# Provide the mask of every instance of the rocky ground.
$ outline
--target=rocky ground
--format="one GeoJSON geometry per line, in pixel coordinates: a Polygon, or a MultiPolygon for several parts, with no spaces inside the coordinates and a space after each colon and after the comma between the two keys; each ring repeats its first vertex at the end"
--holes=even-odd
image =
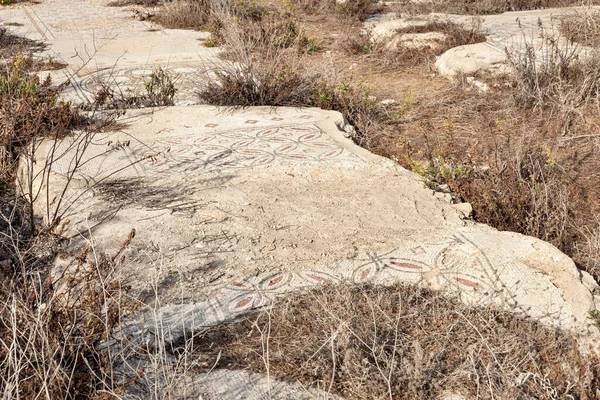
{"type": "MultiPolygon", "coordinates": [[[[182,363],[176,352],[141,354],[140,348],[166,349],[184,345],[196,335],[255,314],[292,293],[330,285],[335,288],[408,284],[444,293],[472,307],[501,312],[540,322],[544,329],[561,329],[577,338],[579,348],[599,350],[600,332],[590,316],[600,300],[600,288],[595,280],[556,247],[538,238],[498,230],[473,220],[472,206],[449,189],[424,185],[423,177],[358,145],[357,131],[343,113],[311,107],[227,107],[208,104],[197,94],[229,61],[224,47],[206,47],[211,33],[193,30],[169,29],[139,16],[147,8],[113,8],[98,0],[45,0],[39,3],[19,3],[0,8],[0,22],[12,32],[46,45],[36,56],[65,63],[62,69],[47,72],[55,82],[67,81],[60,97],[98,116],[119,112],[112,123],[100,130],[80,129],[61,139],[49,138],[35,143],[32,158],[22,157],[16,178],[19,190],[29,192],[40,225],[58,221],[65,252],[74,255],[88,247],[119,255],[118,276],[130,286],[128,294],[141,302],[103,342],[106,351],[137,355],[123,356],[115,370],[137,376],[125,391],[128,396],[142,398],[354,398],[352,392],[306,384],[269,371],[244,370],[238,364],[221,365],[218,357],[211,368],[191,367],[181,374],[175,366],[182,363]],[[148,88],[149,83],[167,87],[166,102],[157,101],[156,93],[148,88]],[[97,108],[99,93],[108,93],[113,102],[97,108]],[[127,248],[119,252],[128,233],[127,248]]],[[[440,86],[469,76],[470,92],[489,91],[488,72],[500,74],[509,70],[506,48],[518,49],[523,33],[575,9],[517,11],[483,17],[484,41],[450,48],[437,58],[433,68],[412,81],[440,86]]],[[[390,12],[372,16],[359,25],[376,37],[431,43],[432,35],[397,38],[399,30],[441,20],[465,24],[471,16],[432,14],[416,17],[390,12]]],[[[53,264],[52,277],[66,273],[79,256],[61,256],[53,264]]],[[[444,398],[486,398],[449,387],[444,398]]],[[[385,74],[380,74],[378,89],[385,93],[385,74]]],[[[592,50],[582,49],[578,54],[587,58],[592,50]]],[[[308,19],[308,30],[317,22],[308,19]]],[[[397,106],[401,99],[387,99],[397,106]]]]}

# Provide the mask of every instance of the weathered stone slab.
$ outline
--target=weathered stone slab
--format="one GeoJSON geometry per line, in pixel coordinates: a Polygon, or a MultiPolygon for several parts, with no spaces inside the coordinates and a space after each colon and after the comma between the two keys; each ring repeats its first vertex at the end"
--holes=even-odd
{"type": "Polygon", "coordinates": [[[74,246],[83,246],[91,237],[103,249],[118,248],[120,241],[133,227],[137,232],[134,246],[129,250],[127,272],[134,278],[135,288],[150,299],[157,295],[164,307],[144,316],[122,332],[138,339],[161,337],[170,342],[268,305],[279,295],[326,282],[370,282],[385,285],[404,281],[446,291],[473,305],[504,308],[583,333],[598,335],[587,319],[587,311],[594,307],[594,280],[577,269],[572,261],[547,243],[517,234],[498,232],[485,226],[462,220],[459,212],[424,188],[418,177],[387,160],[368,153],[345,138],[341,114],[319,110],[255,108],[235,111],[198,106],[134,112],[122,120],[121,131],[68,139],[56,144],[47,141],[39,150],[35,173],[50,164],[48,192],[41,179],[36,182],[42,193],[36,205],[39,215],[63,215],[74,246]],[[65,176],[72,176],[72,184],[63,192],[65,176]],[[151,326],[160,326],[161,331],[145,336],[151,326]]]}
{"type": "MultiPolygon", "coordinates": [[[[437,59],[435,65],[441,75],[452,78],[459,74],[468,76],[472,76],[482,72],[503,73],[507,71],[506,56],[507,51],[517,53],[525,50],[525,43],[532,45],[542,56],[545,44],[541,36],[540,25],[544,29],[546,35],[560,36],[559,29],[561,18],[583,10],[579,7],[507,12],[502,14],[477,16],[481,23],[481,29],[487,38],[487,42],[461,46],[448,50],[437,59]]],[[[365,22],[365,29],[371,31],[376,39],[390,39],[397,35],[397,31],[404,28],[427,25],[430,21],[448,21],[462,24],[469,29],[473,25],[473,16],[432,13],[428,15],[408,16],[399,18],[394,14],[389,14],[377,16],[365,22]]],[[[580,51],[584,54],[587,50],[581,47],[580,51]]],[[[569,46],[565,40],[563,46],[569,46]]],[[[584,9],[589,10],[590,6],[584,9]]]]}

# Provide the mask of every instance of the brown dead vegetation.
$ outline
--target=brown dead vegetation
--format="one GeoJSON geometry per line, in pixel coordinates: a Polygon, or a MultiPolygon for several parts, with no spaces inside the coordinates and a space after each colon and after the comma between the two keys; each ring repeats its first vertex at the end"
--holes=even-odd
{"type": "MultiPolygon", "coordinates": [[[[105,257],[90,245],[73,258],[64,253],[68,266],[56,275],[51,270],[56,255],[61,253],[60,216],[51,219],[46,225],[34,216],[32,203],[37,194],[27,187],[16,188],[15,173],[20,157],[33,157],[33,151],[42,139],[57,140],[69,134],[76,127],[84,130],[99,122],[90,117],[83,118],[78,111],[59,99],[61,88],[48,79],[40,79],[36,73],[41,63],[30,56],[16,56],[12,51],[21,51],[26,40],[12,39],[0,43],[1,49],[12,57],[1,61],[0,73],[0,398],[90,399],[109,398],[123,390],[122,382],[115,381],[112,369],[114,361],[101,351],[101,345],[134,303],[122,299],[124,289],[113,268],[121,262],[122,250],[113,257],[105,257]]],[[[129,244],[132,236],[124,243],[129,244]]]]}
{"type": "Polygon", "coordinates": [[[431,12],[471,15],[476,15],[495,14],[513,11],[519,11],[587,5],[595,5],[600,3],[596,0],[475,0],[471,1],[451,0],[447,0],[427,2],[416,2],[408,0],[404,0],[391,6],[391,10],[401,13],[418,14],[427,14],[431,12]]]}
{"type": "Polygon", "coordinates": [[[583,9],[561,19],[560,26],[561,33],[569,40],[584,46],[596,47],[600,41],[600,12],[593,9],[583,9]]]}
{"type": "Polygon", "coordinates": [[[575,340],[570,334],[509,312],[470,306],[432,291],[410,286],[397,285],[392,287],[352,286],[327,286],[279,300],[272,310],[247,317],[241,321],[209,330],[190,341],[181,351],[191,351],[209,368],[247,369],[281,379],[319,388],[347,399],[438,399],[445,395],[456,394],[475,399],[562,398],[597,399],[600,395],[599,358],[581,352],[575,340]]]}
{"type": "MultiPolygon", "coordinates": [[[[294,15],[285,10],[275,12],[254,4],[226,11],[227,23],[223,24],[223,10],[205,2],[169,2],[172,14],[165,23],[197,29],[209,27],[225,44],[231,63],[218,73],[218,80],[201,89],[201,97],[212,104],[237,106],[252,105],[316,106],[341,111],[357,128],[355,140],[375,152],[397,160],[423,177],[425,183],[434,189],[447,184],[455,196],[473,203],[477,220],[552,241],[599,279],[600,240],[598,172],[600,165],[598,146],[598,66],[558,53],[551,63],[536,69],[532,53],[512,59],[513,76],[489,79],[490,91],[480,94],[467,83],[454,85],[433,76],[427,64],[435,52],[415,60],[416,54],[403,53],[409,62],[395,71],[392,62],[379,62],[374,73],[373,58],[340,52],[340,40],[315,36],[324,29],[309,25],[324,17],[333,28],[326,33],[344,35],[339,16],[294,15]],[[336,65],[321,51],[309,51],[305,27],[324,48],[340,55],[336,65]],[[394,104],[380,105],[381,96],[392,97],[394,104]],[[327,65],[329,73],[313,68],[315,64],[327,65]]],[[[230,368],[248,368],[282,378],[320,386],[350,398],[434,398],[449,391],[478,398],[599,398],[598,358],[580,353],[573,337],[530,320],[495,310],[469,307],[428,290],[399,286],[391,288],[325,288],[309,294],[296,294],[269,313],[211,331],[194,341],[194,352],[214,364],[230,368]],[[262,351],[266,342],[271,350],[267,358],[262,351]]],[[[111,360],[103,359],[99,347],[132,304],[121,300],[122,288],[112,271],[119,258],[96,257],[91,248],[84,250],[58,281],[37,267],[48,267],[48,260],[36,256],[36,240],[55,240],[51,234],[34,235],[36,228],[27,199],[0,198],[2,246],[0,281],[0,391],[4,397],[86,398],[121,394],[124,386],[111,375],[111,360]]],[[[2,77],[2,158],[5,183],[10,181],[18,152],[35,138],[62,136],[76,119],[74,111],[58,102],[52,82],[42,82],[13,63],[2,77]]],[[[449,44],[480,40],[473,30],[438,24],[437,30],[454,32],[449,44]]],[[[172,101],[172,85],[155,82],[172,101]]],[[[385,61],[400,49],[378,54],[385,61]]]]}

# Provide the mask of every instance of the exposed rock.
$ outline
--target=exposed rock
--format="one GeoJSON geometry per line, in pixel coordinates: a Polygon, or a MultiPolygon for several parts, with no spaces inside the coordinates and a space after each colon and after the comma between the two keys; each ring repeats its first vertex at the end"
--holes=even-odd
{"type": "Polygon", "coordinates": [[[454,204],[451,206],[461,214],[463,218],[467,219],[471,218],[471,217],[473,213],[473,209],[470,203],[467,202],[461,203],[454,204]]]}
{"type": "MultiPolygon", "coordinates": [[[[458,75],[471,76],[485,72],[495,74],[508,72],[506,51],[517,53],[525,51],[525,40],[543,55],[544,51],[544,41],[540,36],[539,27],[540,23],[548,33],[558,34],[557,23],[557,18],[575,12],[578,8],[558,8],[552,9],[511,12],[500,14],[481,16],[481,29],[487,38],[486,42],[456,47],[448,50],[437,59],[435,64],[440,74],[452,79],[458,75]]],[[[472,25],[472,16],[433,13],[425,16],[412,16],[399,18],[394,14],[390,14],[373,17],[365,22],[365,28],[373,33],[376,38],[390,38],[395,36],[398,30],[418,26],[424,26],[433,21],[448,21],[462,24],[468,28],[472,25]]],[[[581,49],[582,54],[588,54],[587,49],[581,49]]],[[[402,39],[392,39],[393,42],[402,39]]],[[[568,45],[565,39],[564,46],[568,45]]]]}

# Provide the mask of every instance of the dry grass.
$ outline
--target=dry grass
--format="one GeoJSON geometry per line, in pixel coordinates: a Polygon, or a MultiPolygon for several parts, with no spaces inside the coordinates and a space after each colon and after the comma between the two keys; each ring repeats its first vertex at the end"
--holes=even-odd
{"type": "Polygon", "coordinates": [[[366,137],[366,132],[373,127],[381,112],[370,98],[368,90],[361,86],[339,82],[333,74],[308,68],[304,62],[305,36],[299,34],[294,21],[287,18],[282,20],[268,17],[253,22],[230,19],[222,31],[226,45],[227,59],[232,60],[215,72],[216,80],[208,81],[198,94],[204,102],[215,105],[239,107],[254,106],[281,106],[316,107],[341,111],[358,130],[357,141],[366,137]]]}
{"type": "Polygon", "coordinates": [[[549,241],[573,257],[579,265],[599,279],[597,239],[597,216],[600,211],[599,192],[596,184],[600,162],[597,137],[599,129],[590,110],[582,111],[586,118],[574,120],[571,112],[559,112],[557,108],[523,108],[515,102],[521,90],[503,87],[484,94],[465,92],[458,88],[452,88],[426,103],[415,100],[416,104],[405,119],[401,129],[371,144],[373,150],[396,160],[419,174],[434,188],[441,184],[448,184],[453,192],[474,206],[476,220],[500,229],[519,232],[549,241]]]}
{"type": "Polygon", "coordinates": [[[223,7],[224,0],[200,0],[194,1],[176,0],[176,1],[164,4],[159,13],[152,19],[167,28],[180,29],[204,29],[209,31],[218,29],[220,23],[215,18],[214,11],[223,7]]]}
{"type": "Polygon", "coordinates": [[[251,1],[244,0],[232,2],[224,0],[174,0],[176,1],[164,3],[156,14],[151,19],[167,28],[204,30],[212,32],[216,35],[218,35],[223,26],[222,15],[234,16],[240,20],[254,20],[261,19],[266,13],[266,8],[251,1]]]}
{"type": "Polygon", "coordinates": [[[121,261],[122,253],[133,237],[133,232],[125,241],[121,250],[111,257],[103,256],[90,244],[74,257],[61,253],[60,215],[50,219],[45,226],[34,216],[32,204],[36,194],[26,184],[19,193],[15,186],[14,173],[20,157],[33,157],[38,142],[45,138],[57,140],[70,133],[74,127],[89,128],[82,122],[92,122],[81,117],[76,110],[58,100],[61,88],[53,85],[49,78],[41,82],[35,71],[35,61],[27,57],[17,57],[1,67],[0,76],[0,397],[4,399],[21,398],[68,399],[113,398],[125,389],[127,382],[115,378],[112,359],[100,348],[120,321],[133,307],[133,302],[123,300],[124,288],[113,270],[121,261]],[[64,259],[62,269],[52,269],[56,255],[64,259]]]}
{"type": "Polygon", "coordinates": [[[600,12],[592,9],[584,9],[561,19],[560,29],[562,34],[569,40],[585,46],[596,47],[600,44],[600,12]]]}
{"type": "Polygon", "coordinates": [[[600,58],[594,52],[589,56],[582,56],[580,47],[571,42],[560,40],[558,36],[547,32],[543,26],[539,26],[539,36],[542,41],[541,48],[525,41],[522,49],[507,52],[509,65],[512,69],[511,82],[517,91],[515,98],[518,106],[527,108],[531,107],[540,108],[553,108],[559,113],[576,114],[591,104],[598,102],[600,91],[600,58]]]}
{"type": "Polygon", "coordinates": [[[147,7],[151,7],[158,6],[164,4],[164,0],[113,0],[107,4],[107,6],[114,7],[123,7],[135,5],[140,6],[147,7]]]}
{"type": "Polygon", "coordinates": [[[550,8],[600,4],[597,0],[475,0],[471,1],[451,0],[447,0],[427,2],[414,2],[405,0],[398,4],[392,5],[391,9],[397,12],[415,14],[425,14],[433,12],[457,14],[474,15],[496,14],[505,12],[531,10],[550,8]]]}
{"type": "MultiPolygon", "coordinates": [[[[113,380],[112,361],[100,349],[102,342],[108,340],[114,327],[119,324],[121,316],[132,310],[132,304],[122,298],[123,288],[114,274],[114,266],[120,256],[120,252],[113,257],[108,258],[95,253],[91,247],[85,249],[57,276],[50,275],[46,269],[31,269],[31,254],[36,247],[31,247],[11,266],[0,282],[0,397],[5,398],[85,399],[107,399],[123,391],[125,387],[113,380]]],[[[48,252],[48,243],[42,243],[41,250],[48,252]]],[[[37,237],[38,242],[44,237],[37,237]]]]}
{"type": "Polygon", "coordinates": [[[347,0],[343,2],[339,2],[335,0],[291,0],[290,2],[296,9],[309,14],[331,13],[342,18],[351,18],[360,20],[364,20],[367,15],[377,12],[380,8],[374,0],[347,0]]]}
{"type": "Polygon", "coordinates": [[[209,365],[231,369],[246,369],[325,390],[349,399],[437,399],[452,393],[479,399],[555,399],[562,398],[595,399],[600,395],[600,379],[599,358],[581,353],[574,338],[565,332],[545,326],[535,321],[495,309],[467,306],[458,300],[445,297],[439,293],[415,287],[398,285],[393,287],[349,286],[329,286],[294,295],[277,303],[273,309],[232,324],[217,327],[193,339],[192,351],[209,365]]]}

